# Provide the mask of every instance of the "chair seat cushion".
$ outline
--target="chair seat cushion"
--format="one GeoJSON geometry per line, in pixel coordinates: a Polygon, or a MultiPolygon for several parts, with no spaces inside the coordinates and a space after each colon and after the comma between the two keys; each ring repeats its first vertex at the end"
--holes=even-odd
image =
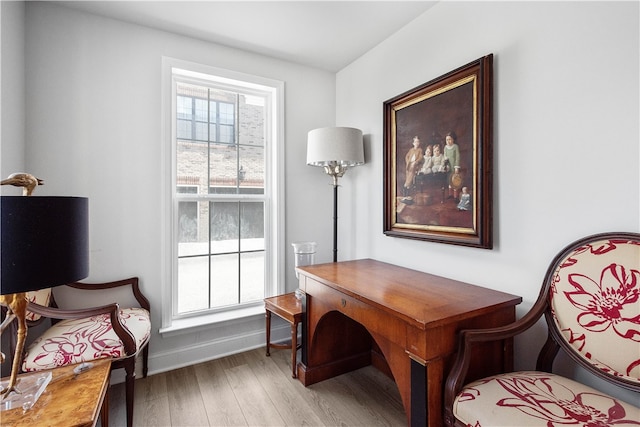
{"type": "Polygon", "coordinates": [[[524,371],[493,376],[466,385],[457,397],[453,406],[454,416],[468,426],[480,427],[497,426],[559,426],[564,425],[597,426],[613,425],[618,426],[638,426],[640,422],[640,409],[587,386],[561,376],[544,372],[524,371]]]}
{"type": "MultiPolygon", "coordinates": [[[[127,357],[122,342],[113,330],[109,314],[102,314],[96,316],[79,319],[62,320],[51,327],[28,347],[22,365],[22,370],[26,372],[47,369],[103,358],[121,359],[127,357]]],[[[150,316],[147,310],[140,308],[127,308],[120,310],[120,317],[124,326],[134,336],[136,344],[136,354],[149,340],[151,327],[150,316]]]]}

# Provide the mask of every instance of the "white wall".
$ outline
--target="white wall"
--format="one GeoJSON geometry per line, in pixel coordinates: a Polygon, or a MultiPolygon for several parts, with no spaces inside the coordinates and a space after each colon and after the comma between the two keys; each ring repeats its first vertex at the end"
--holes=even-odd
{"type": "MultiPolygon", "coordinates": [[[[25,106],[24,99],[25,92],[24,73],[25,54],[24,27],[25,6],[23,2],[0,2],[0,49],[2,53],[0,61],[0,93],[2,101],[0,108],[0,177],[4,178],[11,173],[24,170],[24,145],[25,121],[24,110],[25,106]]],[[[3,186],[1,188],[2,194],[9,194],[10,190],[3,186]]]]}
{"type": "MultiPolygon", "coordinates": [[[[23,2],[0,2],[0,50],[2,54],[0,58],[0,117],[0,178],[4,178],[13,172],[24,170],[24,133],[25,129],[24,112],[24,22],[25,8],[23,2]]],[[[5,354],[8,354],[9,342],[8,334],[2,334],[0,347],[5,354]]],[[[11,371],[10,363],[3,363],[0,367],[2,377],[9,375],[11,371]]],[[[15,190],[2,186],[0,190],[0,195],[9,194],[15,190]]]]}
{"type": "MultiPolygon", "coordinates": [[[[548,263],[565,245],[588,234],[615,230],[640,231],[639,118],[639,2],[442,2],[337,74],[337,123],[358,127],[365,133],[366,165],[353,169],[341,194],[342,205],[341,220],[341,254],[348,258],[368,257],[522,296],[524,300],[518,310],[518,316],[530,308],[537,295],[548,263]],[[489,53],[494,53],[494,250],[476,249],[383,236],[383,102],[489,53]]],[[[541,326],[516,343],[516,366],[532,368],[545,335],[541,326]]]]}
{"type": "MultiPolygon", "coordinates": [[[[308,216],[299,215],[302,205],[312,212],[322,212],[324,205],[330,206],[331,193],[317,196],[306,190],[308,185],[321,189],[324,177],[320,171],[305,165],[307,131],[316,127],[332,125],[335,119],[335,78],[334,74],[168,33],[82,13],[57,5],[29,2],[26,6],[26,169],[45,180],[45,186],[37,190],[39,195],[75,195],[88,197],[90,202],[90,275],[86,281],[102,281],[135,275],[140,277],[143,291],[151,301],[153,332],[150,344],[150,372],[158,372],[264,344],[264,315],[173,336],[159,335],[163,262],[161,244],[162,151],[166,147],[161,138],[161,57],[165,56],[285,81],[285,120],[287,288],[291,292],[296,286],[290,242],[323,237],[308,232],[308,216]]],[[[289,329],[283,324],[283,338],[289,329]]]]}

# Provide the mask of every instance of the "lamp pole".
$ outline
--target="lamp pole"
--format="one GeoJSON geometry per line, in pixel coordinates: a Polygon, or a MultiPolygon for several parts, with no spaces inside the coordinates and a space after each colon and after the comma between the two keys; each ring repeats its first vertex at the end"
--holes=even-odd
{"type": "Polygon", "coordinates": [[[333,227],[333,262],[337,262],[337,251],[338,253],[337,244],[337,235],[338,213],[338,189],[337,178],[334,182],[334,205],[333,222],[334,220],[333,227]]]}
{"type": "Polygon", "coordinates": [[[333,180],[333,196],[334,200],[333,213],[333,262],[337,262],[337,240],[338,234],[337,230],[338,222],[338,178],[343,176],[347,169],[347,167],[342,166],[338,164],[332,164],[324,166],[325,173],[331,176],[333,180]]]}

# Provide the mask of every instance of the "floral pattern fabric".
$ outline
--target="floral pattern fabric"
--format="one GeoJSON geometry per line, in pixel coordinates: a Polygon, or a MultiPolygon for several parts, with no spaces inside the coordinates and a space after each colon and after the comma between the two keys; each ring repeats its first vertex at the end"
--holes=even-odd
{"type": "Polygon", "coordinates": [[[458,396],[453,407],[456,418],[469,426],[477,427],[502,426],[514,427],[543,426],[549,427],[564,426],[602,427],[609,426],[623,427],[640,426],[640,408],[615,399],[590,387],[558,375],[532,371],[525,371],[493,376],[467,385],[458,396]]]}
{"type": "MultiPolygon", "coordinates": [[[[640,383],[640,241],[602,240],[578,248],[561,261],[553,274],[548,296],[553,325],[577,356],[606,374],[633,383],[640,383]]],[[[456,398],[453,409],[455,417],[469,426],[479,427],[496,426],[544,426],[548,427],[568,425],[590,427],[619,426],[640,426],[640,409],[579,383],[557,375],[541,372],[529,371],[497,375],[467,385],[456,398]]]]}
{"type": "MultiPolygon", "coordinates": [[[[109,314],[100,315],[81,319],[64,320],[54,325],[28,347],[23,362],[22,369],[26,372],[53,368],[70,364],[94,360],[107,357],[116,359],[126,357],[123,344],[113,330],[109,314]]],[[[149,339],[151,327],[149,312],[141,308],[128,308],[120,310],[120,317],[125,328],[134,336],[136,343],[136,352],[141,349],[149,339]]]]}
{"type": "Polygon", "coordinates": [[[640,243],[608,240],[584,246],[576,250],[560,264],[556,271],[550,292],[550,302],[556,327],[562,334],[566,341],[581,358],[609,374],[640,384],[640,243]]]}

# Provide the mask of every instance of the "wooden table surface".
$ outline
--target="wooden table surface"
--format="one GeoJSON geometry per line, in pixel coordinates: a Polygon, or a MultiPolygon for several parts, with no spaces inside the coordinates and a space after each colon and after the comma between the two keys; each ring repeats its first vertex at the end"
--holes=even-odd
{"type": "Polygon", "coordinates": [[[97,422],[100,412],[109,384],[111,359],[103,359],[92,362],[94,367],[75,376],[73,371],[77,364],[58,368],[52,370],[52,379],[38,400],[30,410],[24,412],[22,408],[8,410],[0,412],[0,425],[5,426],[26,426],[30,427],[59,426],[69,427],[82,426],[94,426],[97,422]]]}
{"type": "Polygon", "coordinates": [[[294,292],[266,298],[264,300],[266,309],[274,313],[291,323],[301,320],[301,315],[302,309],[300,300],[296,297],[294,292]]]}
{"type": "Polygon", "coordinates": [[[305,266],[300,268],[303,274],[339,291],[404,320],[412,326],[422,330],[472,317],[484,311],[488,311],[498,306],[512,306],[515,300],[521,301],[520,297],[478,286],[370,259],[357,260],[305,266]]]}

